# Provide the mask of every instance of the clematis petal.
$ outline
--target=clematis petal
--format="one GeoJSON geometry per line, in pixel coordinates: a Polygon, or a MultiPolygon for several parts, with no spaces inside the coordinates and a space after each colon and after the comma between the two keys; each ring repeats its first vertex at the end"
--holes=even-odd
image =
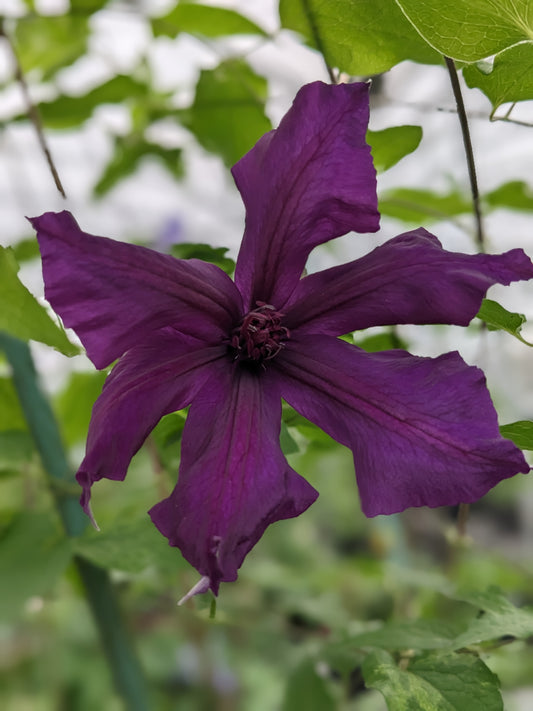
{"type": "Polygon", "coordinates": [[[104,368],[133,346],[144,341],[163,326],[171,326],[182,332],[214,343],[228,332],[241,310],[240,296],[230,278],[216,266],[196,260],[181,260],[141,247],[87,234],[81,231],[72,215],[66,212],[46,214],[29,220],[36,230],[42,255],[46,297],[67,326],[74,329],[87,349],[87,353],[97,368],[104,368]]]}
{"type": "Polygon", "coordinates": [[[91,485],[102,478],[124,480],[131,459],[162,416],[189,405],[195,394],[202,386],[215,362],[221,358],[227,359],[225,346],[206,346],[201,342],[185,337],[169,327],[153,335],[149,342],[128,351],[115,366],[105,383],[102,393],[94,405],[89,430],[85,456],[76,477],[83,490],[81,502],[86,512],[90,515],[89,504],[91,485]]]}
{"type": "Polygon", "coordinates": [[[522,250],[516,249],[501,255],[470,255],[445,251],[435,236],[421,228],[394,238],[360,259],[313,274],[301,280],[285,308],[287,327],[293,331],[339,335],[371,326],[401,324],[425,324],[434,323],[467,325],[478,311],[488,288],[496,283],[508,285],[512,281],[533,279],[533,263],[522,250]]]}
{"type": "Polygon", "coordinates": [[[373,232],[379,228],[379,216],[377,209],[376,178],[369,147],[365,141],[368,119],[368,85],[363,83],[332,86],[316,82],[303,87],[277,129],[264,136],[253,149],[234,166],[233,174],[246,206],[246,228],[237,263],[235,279],[246,305],[252,308],[258,300],[281,308],[300,278],[309,253],[315,246],[353,230],[360,232],[373,232]]]}
{"type": "Polygon", "coordinates": [[[185,557],[209,582],[209,586],[216,595],[221,581],[234,581],[245,556],[259,539],[269,524],[279,520],[296,516],[308,508],[318,495],[314,488],[289,467],[281,451],[279,441],[281,410],[280,398],[275,382],[265,374],[259,376],[243,368],[229,367],[225,362],[217,374],[209,379],[192,403],[183,434],[180,470],[177,484],[171,496],[153,507],[150,512],[154,524],[169,540],[170,545],[179,547],[185,557]]]}
{"type": "Polygon", "coordinates": [[[278,372],[282,396],[304,416],[318,425],[334,438],[352,449],[363,511],[368,516],[398,512],[408,507],[426,505],[432,507],[472,502],[478,499],[501,480],[529,469],[522,453],[499,433],[496,413],[485,385],[483,373],[478,368],[467,366],[457,353],[449,353],[435,359],[416,357],[400,350],[370,354],[330,336],[306,335],[292,339],[272,364],[278,372]]]}

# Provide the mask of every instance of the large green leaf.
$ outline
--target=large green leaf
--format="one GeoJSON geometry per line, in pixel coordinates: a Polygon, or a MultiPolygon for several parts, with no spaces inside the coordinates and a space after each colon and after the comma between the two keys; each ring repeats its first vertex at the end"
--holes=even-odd
{"type": "Polygon", "coordinates": [[[280,0],[280,16],[283,27],[299,32],[310,46],[322,52],[328,65],[339,69],[352,75],[365,76],[384,72],[405,59],[423,63],[439,63],[443,59],[417,34],[393,0],[287,0],[280,0]]]}
{"type": "Polygon", "coordinates": [[[366,685],[379,690],[385,697],[389,711],[467,711],[503,711],[503,704],[499,690],[499,680],[478,657],[466,654],[436,654],[426,655],[414,660],[405,668],[398,666],[390,654],[381,650],[368,656],[363,663],[363,673],[366,685]]]}
{"type": "Polygon", "coordinates": [[[0,619],[10,622],[22,612],[24,605],[30,597],[43,595],[48,592],[67,566],[71,556],[70,543],[62,530],[58,520],[50,514],[30,511],[20,514],[3,533],[0,539],[0,619]]]}
{"type": "Polygon", "coordinates": [[[0,247],[0,302],[2,306],[0,313],[0,329],[16,337],[26,341],[30,339],[37,340],[55,348],[66,355],[72,356],[79,352],[77,348],[69,342],[64,331],[50,319],[46,311],[20,281],[18,277],[18,266],[14,257],[12,250],[0,247]]]}
{"type": "Polygon", "coordinates": [[[86,51],[89,30],[87,18],[80,15],[46,16],[31,15],[20,19],[17,24],[14,36],[15,46],[19,60],[24,71],[38,70],[45,79],[49,77],[60,68],[70,65],[86,51]]]}
{"type": "Polygon", "coordinates": [[[468,86],[472,88],[478,88],[490,99],[494,110],[503,103],[510,102],[515,102],[533,99],[533,44],[528,42],[514,46],[496,55],[491,71],[487,71],[484,64],[474,64],[466,66],[463,70],[463,75],[468,86]]]}
{"type": "Polygon", "coordinates": [[[395,0],[416,29],[427,42],[439,52],[454,59],[469,62],[480,60],[524,40],[533,39],[533,14],[530,0],[444,0],[395,0]]]}
{"type": "Polygon", "coordinates": [[[182,32],[209,37],[217,37],[227,35],[266,35],[265,31],[252,21],[233,10],[225,8],[184,2],[180,2],[165,16],[151,19],[154,36],[164,35],[173,37],[182,32]]]}
{"type": "Polygon", "coordinates": [[[429,190],[413,188],[396,188],[381,194],[379,198],[379,209],[382,214],[413,224],[418,225],[433,221],[447,220],[458,215],[472,213],[472,202],[470,197],[454,190],[442,195],[429,190]]]}
{"type": "Polygon", "coordinates": [[[479,611],[469,622],[464,632],[455,639],[454,645],[457,649],[471,645],[510,636],[519,639],[525,639],[533,636],[533,610],[529,608],[518,608],[506,599],[502,592],[493,587],[483,592],[470,592],[456,595],[457,599],[461,599],[473,606],[479,611]]]}
{"type": "Polygon", "coordinates": [[[204,148],[221,156],[227,165],[231,166],[250,150],[260,137],[271,129],[271,124],[264,112],[267,89],[267,81],[258,75],[242,60],[231,60],[223,63],[213,70],[203,70],[197,85],[195,99],[191,108],[180,114],[181,120],[193,133],[204,148]]]}
{"type": "Polygon", "coordinates": [[[377,171],[382,172],[387,170],[397,163],[404,157],[415,150],[418,146],[422,138],[422,128],[418,126],[410,125],[392,127],[378,131],[367,131],[366,138],[371,147],[374,164],[377,171]]]}

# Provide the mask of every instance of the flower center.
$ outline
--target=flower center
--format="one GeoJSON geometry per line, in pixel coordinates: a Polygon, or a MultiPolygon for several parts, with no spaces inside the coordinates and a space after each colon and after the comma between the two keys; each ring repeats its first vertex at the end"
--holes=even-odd
{"type": "Polygon", "coordinates": [[[273,306],[257,300],[257,307],[251,311],[243,318],[242,323],[233,330],[230,336],[230,346],[236,360],[259,363],[274,358],[284,346],[284,342],[290,337],[289,329],[281,325],[283,314],[275,310],[273,306]]]}

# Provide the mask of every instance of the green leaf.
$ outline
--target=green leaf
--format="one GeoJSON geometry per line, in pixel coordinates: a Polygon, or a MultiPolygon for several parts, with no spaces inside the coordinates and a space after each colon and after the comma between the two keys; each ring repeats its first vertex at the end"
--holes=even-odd
{"type": "Polygon", "coordinates": [[[32,237],[20,241],[13,245],[11,248],[16,261],[19,264],[24,261],[28,261],[39,257],[40,255],[38,243],[36,237],[32,237]]]}
{"type": "Polygon", "coordinates": [[[168,149],[154,143],[148,142],[140,133],[134,133],[128,136],[116,139],[114,154],[94,188],[95,195],[102,197],[120,181],[134,173],[138,168],[141,162],[148,157],[153,158],[163,163],[172,175],[177,178],[181,178],[183,174],[182,154],[181,149],[168,149]]]}
{"type": "Polygon", "coordinates": [[[352,341],[359,347],[369,352],[377,352],[385,350],[398,349],[407,349],[407,344],[397,335],[395,331],[389,331],[387,332],[381,333],[365,337],[361,340],[357,340],[357,333],[353,336],[352,341]]]}
{"type": "Polygon", "coordinates": [[[100,394],[107,374],[99,371],[91,373],[72,373],[65,387],[56,400],[56,410],[61,426],[61,431],[66,444],[70,446],[77,443],[82,442],[86,439],[93,404],[100,394]]]}
{"type": "Polygon", "coordinates": [[[399,6],[416,29],[427,42],[439,52],[454,59],[469,62],[477,61],[496,53],[521,41],[533,38],[533,29],[529,18],[530,8],[530,0],[456,0],[452,3],[447,0],[397,0],[399,6]]]}
{"type": "Polygon", "coordinates": [[[481,70],[477,65],[473,64],[463,68],[463,75],[467,84],[471,88],[478,88],[490,99],[494,110],[503,103],[510,102],[515,102],[533,99],[533,45],[529,43],[523,43],[508,49],[495,56],[491,73],[487,73],[481,70]]]}
{"type": "Polygon", "coordinates": [[[495,301],[488,299],[484,299],[480,309],[476,316],[486,324],[489,330],[504,330],[525,344],[533,347],[533,345],[525,340],[521,335],[521,329],[527,318],[522,314],[507,311],[507,310],[495,301]]]}
{"type": "Polygon", "coordinates": [[[18,470],[18,476],[20,476],[21,468],[27,465],[35,453],[35,449],[32,437],[29,433],[16,429],[10,429],[12,430],[0,431],[0,471],[13,471],[18,470]]]}
{"type": "Polygon", "coordinates": [[[285,455],[293,454],[299,451],[299,446],[291,435],[285,423],[281,421],[280,441],[280,445],[282,450],[285,455]]]}
{"type": "Polygon", "coordinates": [[[49,591],[67,566],[71,557],[70,542],[66,537],[56,517],[46,513],[30,511],[19,514],[0,537],[0,579],[3,583],[0,587],[0,619],[10,622],[21,613],[25,604],[30,597],[44,595],[49,591]]]}
{"type": "Polygon", "coordinates": [[[185,415],[178,413],[172,413],[163,417],[152,432],[151,436],[156,447],[158,456],[163,466],[169,471],[177,471],[180,461],[180,446],[182,434],[186,419],[185,415]]]}
{"type": "Polygon", "coordinates": [[[232,275],[235,269],[235,264],[234,260],[226,256],[229,248],[219,247],[214,247],[208,244],[196,243],[178,243],[171,246],[171,254],[175,257],[181,259],[188,259],[195,258],[215,264],[228,274],[232,275]]]}
{"type": "Polygon", "coordinates": [[[416,659],[405,669],[396,665],[391,655],[384,651],[377,651],[367,657],[363,664],[363,675],[367,686],[378,689],[385,697],[389,711],[470,711],[503,711],[503,705],[499,689],[499,680],[478,657],[465,654],[438,654],[426,655],[416,659]]]}
{"type": "Polygon", "coordinates": [[[114,521],[113,525],[98,532],[93,529],[87,529],[86,533],[75,539],[73,543],[76,553],[83,555],[94,563],[106,569],[115,569],[130,573],[139,573],[151,566],[159,567],[165,570],[176,571],[182,562],[182,568],[186,565],[177,549],[170,547],[162,537],[146,514],[140,518],[114,521]]]}
{"type": "Polygon", "coordinates": [[[285,696],[282,707],[282,711],[294,711],[297,709],[305,709],[305,711],[335,711],[337,705],[329,690],[325,681],[322,677],[317,674],[316,667],[316,663],[311,660],[306,660],[293,671],[289,678],[285,696]]]}
{"type": "Polygon", "coordinates": [[[518,421],[506,425],[500,426],[500,432],[502,436],[513,441],[515,445],[521,449],[529,451],[533,451],[533,422],[529,421],[518,421]]]}
{"type": "Polygon", "coordinates": [[[378,172],[384,172],[400,161],[404,157],[415,150],[418,146],[422,138],[422,128],[418,126],[408,125],[402,126],[392,127],[379,131],[367,131],[367,142],[370,144],[375,167],[378,172]]]}
{"type": "Polygon", "coordinates": [[[46,311],[20,281],[18,277],[18,266],[11,249],[0,247],[0,302],[2,306],[0,313],[0,329],[11,335],[26,341],[30,339],[37,340],[55,348],[66,355],[71,356],[79,352],[77,347],[70,343],[64,331],[50,319],[46,311]]]}
{"type": "Polygon", "coordinates": [[[197,86],[193,107],[179,114],[183,124],[193,132],[199,142],[204,148],[221,156],[227,166],[232,166],[255,144],[260,137],[273,127],[264,112],[267,89],[267,81],[258,75],[242,60],[228,60],[213,70],[202,70],[197,86]]]}
{"type": "Polygon", "coordinates": [[[493,191],[485,195],[483,199],[491,208],[505,208],[528,211],[533,211],[533,191],[530,186],[522,181],[511,181],[502,185],[493,191]]]}
{"type": "Polygon", "coordinates": [[[518,608],[508,601],[498,588],[492,587],[483,592],[470,592],[453,596],[476,607],[480,612],[470,620],[465,631],[455,639],[454,645],[456,649],[509,636],[519,639],[525,639],[533,635],[533,610],[526,608],[518,608]]]}
{"type": "Polygon", "coordinates": [[[408,649],[423,650],[430,650],[449,649],[453,648],[455,638],[464,631],[464,624],[456,623],[452,621],[427,620],[390,622],[378,629],[353,635],[347,641],[342,643],[342,647],[355,648],[359,649],[370,647],[392,650],[404,650],[408,649]]]}
{"type": "Polygon", "coordinates": [[[87,17],[68,15],[47,17],[32,15],[20,19],[17,24],[14,36],[15,46],[19,60],[24,72],[39,70],[43,79],[48,78],[61,68],[70,65],[86,51],[89,30],[87,17]]]}
{"type": "Polygon", "coordinates": [[[70,10],[71,14],[91,14],[101,9],[106,6],[109,0],[70,0],[70,10]]]}
{"type": "Polygon", "coordinates": [[[25,419],[19,401],[16,391],[11,378],[0,377],[0,431],[19,430],[26,430],[27,428],[25,419]]]}
{"type": "Polygon", "coordinates": [[[145,85],[140,83],[128,76],[118,75],[103,84],[96,87],[82,96],[73,96],[61,95],[49,102],[41,102],[38,106],[42,121],[47,127],[55,129],[65,129],[79,126],[91,117],[95,109],[103,104],[118,103],[129,100],[142,98],[146,95],[147,89],[145,85]]]}
{"type": "Polygon", "coordinates": [[[452,191],[447,194],[438,194],[428,190],[412,188],[397,188],[384,192],[379,199],[379,209],[382,214],[410,223],[418,225],[430,221],[437,221],[446,220],[458,215],[472,212],[472,204],[471,199],[456,191],[452,191]]]}
{"type": "Polygon", "coordinates": [[[158,18],[153,18],[151,22],[153,32],[156,37],[162,35],[174,37],[181,32],[208,37],[218,37],[228,35],[256,35],[267,36],[266,32],[256,24],[234,10],[198,4],[191,4],[182,1],[165,16],[158,18]]]}
{"type": "Polygon", "coordinates": [[[322,53],[327,64],[352,75],[367,76],[384,72],[405,59],[428,64],[441,63],[442,59],[415,31],[393,0],[309,0],[280,0],[280,16],[283,27],[298,32],[309,45],[322,53]]]}

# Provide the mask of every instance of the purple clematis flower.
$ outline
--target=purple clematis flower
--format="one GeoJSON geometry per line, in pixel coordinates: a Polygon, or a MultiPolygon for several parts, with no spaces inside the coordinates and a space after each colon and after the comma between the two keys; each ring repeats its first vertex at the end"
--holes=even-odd
{"type": "Polygon", "coordinates": [[[397,512],[411,506],[439,506],[476,501],[502,479],[530,470],[521,452],[499,433],[496,415],[481,370],[466,365],[456,351],[434,359],[414,356],[399,350],[369,354],[337,337],[350,331],[383,324],[469,324],[490,285],[533,278],[533,263],[520,249],[497,255],[466,255],[444,251],[436,237],[421,229],[402,234],[358,260],[301,278],[310,250],[349,231],[366,232],[378,230],[375,172],[365,137],[368,119],[368,87],[364,84],[331,86],[316,82],[302,88],[278,129],[266,134],[232,171],[246,207],[246,227],[233,281],[216,266],[195,260],[178,260],[155,251],[83,233],[69,212],[49,213],[33,219],[42,252],[46,297],[67,325],[76,331],[96,367],[104,368],[118,358],[93,409],[86,454],[76,477],[83,488],[81,501],[88,514],[91,485],[102,478],[123,480],[133,455],[163,415],[191,405],[183,434],[179,478],[173,493],[149,511],[155,525],[203,576],[190,595],[210,589],[217,595],[220,582],[235,580],[243,560],[271,522],[300,515],[317,498],[317,491],[289,466],[279,446],[281,398],[353,452],[363,512],[368,516],[397,512]]]}

